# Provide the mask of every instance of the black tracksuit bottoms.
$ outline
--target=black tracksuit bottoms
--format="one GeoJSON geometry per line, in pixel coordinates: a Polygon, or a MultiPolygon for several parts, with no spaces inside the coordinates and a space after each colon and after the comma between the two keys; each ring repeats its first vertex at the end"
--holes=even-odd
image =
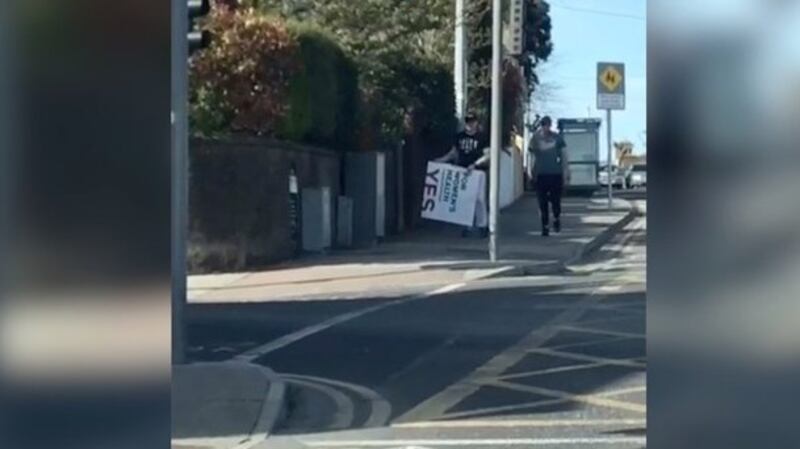
{"type": "Polygon", "coordinates": [[[536,180],[537,196],[539,204],[541,223],[543,228],[547,228],[549,224],[550,207],[552,207],[552,213],[555,220],[560,220],[561,210],[561,202],[563,187],[563,175],[543,174],[539,174],[536,180]]]}

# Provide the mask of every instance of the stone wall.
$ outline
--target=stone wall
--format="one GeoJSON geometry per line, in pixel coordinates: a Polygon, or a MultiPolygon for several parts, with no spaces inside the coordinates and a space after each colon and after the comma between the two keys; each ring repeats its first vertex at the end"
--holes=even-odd
{"type": "Polygon", "coordinates": [[[291,258],[297,254],[299,242],[293,241],[290,205],[289,178],[291,168],[295,169],[299,188],[330,187],[334,202],[340,191],[341,179],[341,157],[339,153],[319,148],[268,139],[248,137],[236,137],[222,140],[193,139],[190,146],[189,272],[194,273],[233,271],[271,264],[291,258]]]}

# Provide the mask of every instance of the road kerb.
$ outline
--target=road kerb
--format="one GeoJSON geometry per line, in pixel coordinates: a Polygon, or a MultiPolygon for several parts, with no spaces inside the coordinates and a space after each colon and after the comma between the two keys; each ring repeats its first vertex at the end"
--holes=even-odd
{"type": "Polygon", "coordinates": [[[574,265],[589,254],[593,252],[607,243],[635,219],[639,216],[641,212],[628,202],[629,210],[625,215],[616,222],[604,230],[585,244],[576,250],[571,257],[562,263],[563,270],[568,271],[570,266],[574,265]]]}
{"type": "MultiPolygon", "coordinates": [[[[262,378],[266,385],[265,397],[261,398],[262,392],[253,390],[246,393],[253,400],[259,399],[261,403],[250,430],[242,429],[241,434],[233,435],[187,435],[171,439],[171,448],[176,449],[209,449],[214,448],[247,449],[265,441],[284,417],[286,393],[286,382],[273,371],[266,367],[249,363],[227,361],[225,362],[203,362],[186,365],[187,368],[193,367],[201,370],[205,366],[212,367],[216,366],[234,370],[245,369],[251,371],[254,376],[262,378]]],[[[224,394],[225,386],[213,381],[206,380],[195,385],[193,380],[182,385],[200,389],[191,394],[200,394],[199,398],[190,409],[184,410],[185,405],[173,410],[173,413],[187,413],[187,415],[180,415],[193,420],[197,418],[194,414],[195,408],[202,408],[208,403],[223,401],[229,401],[233,404],[242,401],[241,393],[224,394]],[[207,397],[201,392],[213,390],[215,398],[207,397]]],[[[218,419],[224,421],[232,416],[223,411],[213,416],[214,421],[218,419]]]]}
{"type": "Polygon", "coordinates": [[[477,274],[471,274],[465,275],[464,280],[466,282],[472,282],[481,280],[498,278],[520,276],[524,275],[524,267],[520,265],[506,265],[487,270],[477,274]]]}
{"type": "Polygon", "coordinates": [[[611,225],[586,243],[582,245],[566,260],[542,264],[520,263],[508,263],[483,273],[465,278],[465,282],[470,282],[491,279],[525,276],[552,275],[568,272],[570,267],[594,251],[603,246],[642,213],[631,204],[626,202],[629,207],[628,212],[616,222],[611,225]]]}
{"type": "Polygon", "coordinates": [[[248,439],[238,445],[233,449],[246,449],[265,441],[285,416],[286,410],[285,405],[286,393],[287,389],[286,382],[276,373],[265,366],[250,364],[257,367],[269,381],[270,385],[267,395],[264,401],[257,421],[248,439]]]}

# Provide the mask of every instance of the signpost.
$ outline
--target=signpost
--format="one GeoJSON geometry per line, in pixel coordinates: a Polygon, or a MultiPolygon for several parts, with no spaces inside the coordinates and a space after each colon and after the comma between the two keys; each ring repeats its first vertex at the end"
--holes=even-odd
{"type": "Polygon", "coordinates": [[[600,62],[597,66],[597,106],[598,110],[605,109],[607,118],[607,171],[608,207],[612,209],[613,198],[612,149],[613,149],[612,132],[612,110],[625,110],[625,67],[623,63],[618,63],[600,62]]]}
{"type": "Polygon", "coordinates": [[[509,50],[509,55],[515,56],[519,56],[523,54],[525,45],[524,35],[525,25],[524,15],[525,13],[525,0],[511,0],[510,4],[509,37],[510,41],[508,46],[509,50]]]}

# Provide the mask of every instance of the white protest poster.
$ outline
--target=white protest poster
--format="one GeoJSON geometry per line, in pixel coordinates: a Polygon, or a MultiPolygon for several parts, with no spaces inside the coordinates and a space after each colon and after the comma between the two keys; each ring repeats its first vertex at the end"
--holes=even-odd
{"type": "Polygon", "coordinates": [[[483,172],[477,171],[470,172],[464,168],[448,164],[429,162],[424,183],[421,216],[427,219],[447,222],[467,226],[472,226],[475,220],[479,194],[484,187],[485,181],[483,172]]]}
{"type": "Polygon", "coordinates": [[[472,176],[477,176],[479,179],[479,184],[478,193],[476,199],[475,222],[475,226],[479,228],[488,228],[488,214],[486,198],[485,194],[484,194],[486,186],[486,177],[484,172],[473,172],[472,176]]]}

